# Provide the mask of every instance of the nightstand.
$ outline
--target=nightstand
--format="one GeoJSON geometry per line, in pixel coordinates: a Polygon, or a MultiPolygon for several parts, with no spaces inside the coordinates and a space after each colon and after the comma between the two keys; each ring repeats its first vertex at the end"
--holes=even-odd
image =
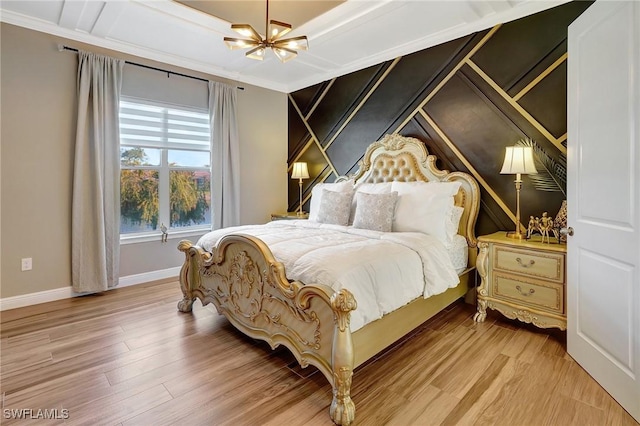
{"type": "Polygon", "coordinates": [[[555,327],[566,331],[566,308],[565,304],[566,286],[566,245],[555,242],[548,244],[537,241],[512,239],[506,236],[506,232],[502,231],[478,238],[479,253],[476,264],[481,281],[477,291],[477,312],[473,319],[478,322],[483,322],[486,317],[486,308],[495,309],[510,319],[516,319],[543,328],[555,327]]]}
{"type": "Polygon", "coordinates": [[[287,212],[285,213],[272,213],[271,215],[271,219],[272,221],[277,220],[287,220],[304,219],[308,219],[309,215],[308,213],[304,213],[303,215],[298,215],[297,212],[287,212]]]}

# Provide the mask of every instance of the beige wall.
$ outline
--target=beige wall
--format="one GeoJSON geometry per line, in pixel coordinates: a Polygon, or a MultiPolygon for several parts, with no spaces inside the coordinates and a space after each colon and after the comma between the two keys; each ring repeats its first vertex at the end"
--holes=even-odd
{"type": "MultiPolygon", "coordinates": [[[[58,52],[57,43],[108,54],[141,63],[206,78],[206,75],[94,48],[41,33],[1,23],[1,107],[0,114],[2,118],[0,158],[0,234],[1,240],[0,299],[70,286],[71,280],[70,260],[71,190],[76,107],[75,96],[77,57],[73,52],[58,52]],[[33,257],[33,271],[20,272],[20,258],[33,257]]],[[[238,92],[238,118],[240,130],[242,173],[241,182],[241,219],[243,223],[265,222],[271,212],[286,209],[287,201],[286,159],[287,151],[287,100],[285,94],[246,85],[245,90],[238,92]]],[[[177,240],[170,240],[168,244],[157,242],[123,245],[121,249],[121,276],[128,276],[180,266],[182,259],[176,248],[177,240]]],[[[234,84],[222,78],[210,78],[234,84]]]]}
{"type": "Polygon", "coordinates": [[[238,91],[238,115],[244,118],[239,128],[241,142],[241,172],[241,220],[242,224],[262,223],[268,221],[272,212],[283,212],[287,210],[287,188],[288,183],[287,160],[288,127],[287,112],[287,95],[273,96],[274,91],[245,85],[245,91],[238,91]],[[273,151],[277,146],[277,156],[273,151]],[[277,194],[274,193],[274,188],[278,188],[277,194]]]}

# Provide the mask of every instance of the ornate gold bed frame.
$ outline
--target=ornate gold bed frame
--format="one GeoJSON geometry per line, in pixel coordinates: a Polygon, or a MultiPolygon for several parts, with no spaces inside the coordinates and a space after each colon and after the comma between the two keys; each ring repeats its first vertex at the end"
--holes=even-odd
{"type": "Polygon", "coordinates": [[[460,274],[460,284],[444,293],[425,299],[419,298],[352,333],[350,329],[350,312],[357,308],[357,302],[348,290],[335,291],[324,284],[305,284],[287,279],[283,264],[277,261],[265,243],[251,236],[231,235],[224,236],[210,254],[188,241],[181,241],[178,248],[186,257],[180,273],[180,284],[184,296],[177,306],[181,312],[190,312],[195,299],[199,298],[204,306],[210,302],[239,330],[250,337],[266,341],[273,348],[283,345],[292,352],[302,367],[313,365],[321,371],[333,387],[333,398],[330,408],[331,419],[338,425],[349,425],[355,418],[355,406],[350,396],[352,375],[355,368],[467,293],[477,253],[474,229],[479,207],[479,189],[476,181],[467,173],[442,171],[435,168],[436,157],[428,153],[423,143],[416,139],[393,134],[371,144],[359,164],[359,170],[353,177],[358,182],[416,181],[458,181],[463,184],[455,199],[455,204],[465,208],[459,227],[459,233],[467,238],[469,253],[468,268],[460,274]]]}

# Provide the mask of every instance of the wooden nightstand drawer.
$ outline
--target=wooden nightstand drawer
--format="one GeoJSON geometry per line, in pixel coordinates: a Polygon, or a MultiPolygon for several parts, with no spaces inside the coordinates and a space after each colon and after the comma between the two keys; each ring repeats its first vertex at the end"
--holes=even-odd
{"type": "Polygon", "coordinates": [[[539,278],[552,280],[558,283],[564,283],[564,262],[565,257],[563,253],[544,252],[538,252],[531,250],[519,250],[506,246],[494,245],[494,249],[495,269],[504,270],[539,278]]]}
{"type": "Polygon", "coordinates": [[[500,298],[520,304],[525,304],[533,307],[542,308],[546,311],[562,314],[564,309],[564,286],[556,283],[530,280],[525,278],[521,279],[510,274],[504,274],[494,270],[492,288],[492,293],[495,297],[500,298]]]}

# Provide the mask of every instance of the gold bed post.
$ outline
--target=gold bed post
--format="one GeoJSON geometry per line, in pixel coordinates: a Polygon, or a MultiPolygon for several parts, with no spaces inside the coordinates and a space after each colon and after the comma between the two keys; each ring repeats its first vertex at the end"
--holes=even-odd
{"type": "Polygon", "coordinates": [[[356,309],[357,304],[352,294],[345,288],[332,295],[331,300],[336,325],[334,333],[331,357],[331,365],[333,372],[333,399],[330,408],[331,419],[338,425],[349,426],[355,417],[355,405],[350,396],[350,392],[355,358],[352,337],[349,325],[350,321],[350,312],[356,309]]]}
{"type": "Polygon", "coordinates": [[[178,249],[185,253],[185,261],[180,272],[180,285],[183,295],[183,299],[178,302],[178,310],[185,313],[191,312],[193,303],[196,297],[193,293],[192,290],[195,284],[199,283],[198,268],[194,268],[192,267],[194,257],[197,253],[197,251],[193,250],[194,247],[190,241],[186,240],[179,241],[178,249]]]}

